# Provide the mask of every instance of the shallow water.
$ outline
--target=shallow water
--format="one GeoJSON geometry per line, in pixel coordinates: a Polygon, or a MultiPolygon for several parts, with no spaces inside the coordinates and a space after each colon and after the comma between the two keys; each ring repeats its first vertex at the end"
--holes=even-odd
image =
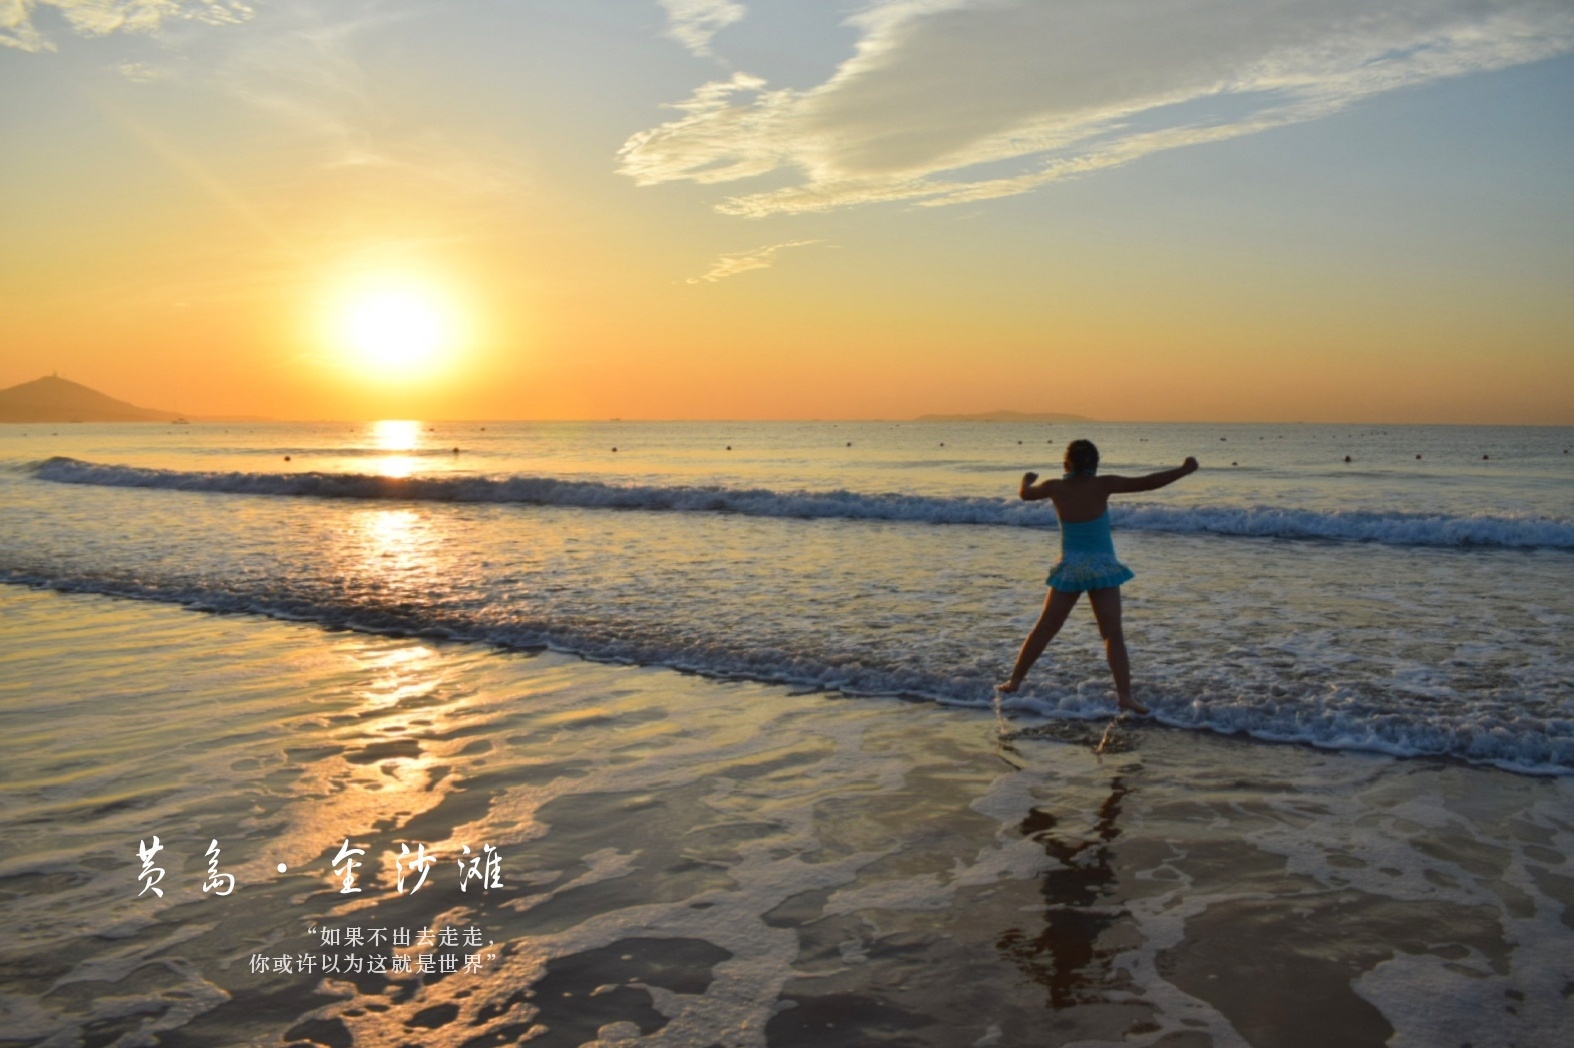
{"type": "MultiPolygon", "coordinates": [[[[388,424],[342,425],[0,427],[0,580],[161,600],[359,628],[682,668],[710,675],[985,707],[1037,612],[1057,538],[1051,509],[1012,497],[1022,468],[1049,469],[1071,427],[998,424],[388,424]]],[[[1105,446],[1107,470],[1137,474],[1199,453],[1207,468],[1162,491],[1115,500],[1118,550],[1138,575],[1123,591],[1139,696],[1166,725],[1402,755],[1440,754],[1526,772],[1565,774],[1574,768],[1574,600],[1566,583],[1574,554],[1574,431],[1550,428],[1101,425],[1078,426],[1105,446]]],[[[1112,700],[1096,632],[1080,611],[1008,711],[1065,718],[1101,718],[1112,700]]]]}
{"type": "Polygon", "coordinates": [[[8,772],[0,879],[0,1028],[17,1044],[630,1045],[1545,1045],[1574,1036],[1574,778],[1526,776],[1451,762],[1273,746],[1150,725],[1016,718],[922,702],[853,698],[416,638],[392,638],[89,595],[66,594],[0,589],[0,753],[8,772]],[[419,891],[397,889],[401,846],[436,859],[419,891]],[[157,834],[163,896],[143,891],[137,848],[157,834]],[[466,879],[459,859],[493,847],[498,886],[466,879]],[[361,849],[355,893],[333,872],[343,845],[361,849]],[[204,892],[211,840],[233,893],[204,892]]]}

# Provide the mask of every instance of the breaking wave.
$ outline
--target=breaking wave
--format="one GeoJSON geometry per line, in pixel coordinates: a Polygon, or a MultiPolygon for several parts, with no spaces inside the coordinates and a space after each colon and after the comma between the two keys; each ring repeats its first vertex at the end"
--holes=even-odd
{"type": "MultiPolygon", "coordinates": [[[[391,477],[371,474],[307,472],[289,473],[179,471],[94,463],[54,456],[36,467],[37,478],[58,483],[268,496],[509,504],[666,512],[725,513],[757,517],[895,521],[936,524],[1055,528],[1054,514],[1047,504],[997,498],[832,491],[783,491],[715,486],[629,485],[541,476],[391,477]]],[[[1320,510],[1257,505],[1186,505],[1125,502],[1111,507],[1114,525],[1125,530],[1266,538],[1366,542],[1403,546],[1574,549],[1574,520],[1533,515],[1424,513],[1370,510],[1320,510]]]]}

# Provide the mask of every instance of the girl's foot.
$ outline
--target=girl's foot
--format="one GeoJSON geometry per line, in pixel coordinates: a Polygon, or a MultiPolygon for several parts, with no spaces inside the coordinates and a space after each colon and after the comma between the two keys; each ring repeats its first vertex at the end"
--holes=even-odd
{"type": "Polygon", "coordinates": [[[1022,680],[1014,678],[996,685],[995,690],[1004,693],[1013,693],[1019,689],[1022,680]]]}
{"type": "Polygon", "coordinates": [[[1118,697],[1118,708],[1124,711],[1129,711],[1144,716],[1150,713],[1149,709],[1129,697],[1118,697]]]}

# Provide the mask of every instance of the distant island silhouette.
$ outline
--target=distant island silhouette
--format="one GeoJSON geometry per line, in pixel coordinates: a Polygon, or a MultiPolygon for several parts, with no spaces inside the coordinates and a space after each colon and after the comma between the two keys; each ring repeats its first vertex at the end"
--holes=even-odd
{"type": "Polygon", "coordinates": [[[111,397],[78,383],[52,375],[0,390],[0,423],[138,422],[220,421],[216,418],[202,418],[180,412],[140,407],[111,397]]]}
{"type": "Polygon", "coordinates": [[[1080,415],[1056,412],[1025,412],[1006,410],[960,414],[928,414],[919,416],[915,421],[926,422],[1000,422],[1023,423],[1065,422],[1091,422],[1096,420],[1080,415]]]}

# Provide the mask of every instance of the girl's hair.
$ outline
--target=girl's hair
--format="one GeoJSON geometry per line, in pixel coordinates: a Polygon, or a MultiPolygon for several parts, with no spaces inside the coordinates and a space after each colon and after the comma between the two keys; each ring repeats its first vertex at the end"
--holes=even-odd
{"type": "Polygon", "coordinates": [[[1095,473],[1099,464],[1099,451],[1091,441],[1084,439],[1079,439],[1071,442],[1066,448],[1063,467],[1068,474],[1091,475],[1095,473]]]}

